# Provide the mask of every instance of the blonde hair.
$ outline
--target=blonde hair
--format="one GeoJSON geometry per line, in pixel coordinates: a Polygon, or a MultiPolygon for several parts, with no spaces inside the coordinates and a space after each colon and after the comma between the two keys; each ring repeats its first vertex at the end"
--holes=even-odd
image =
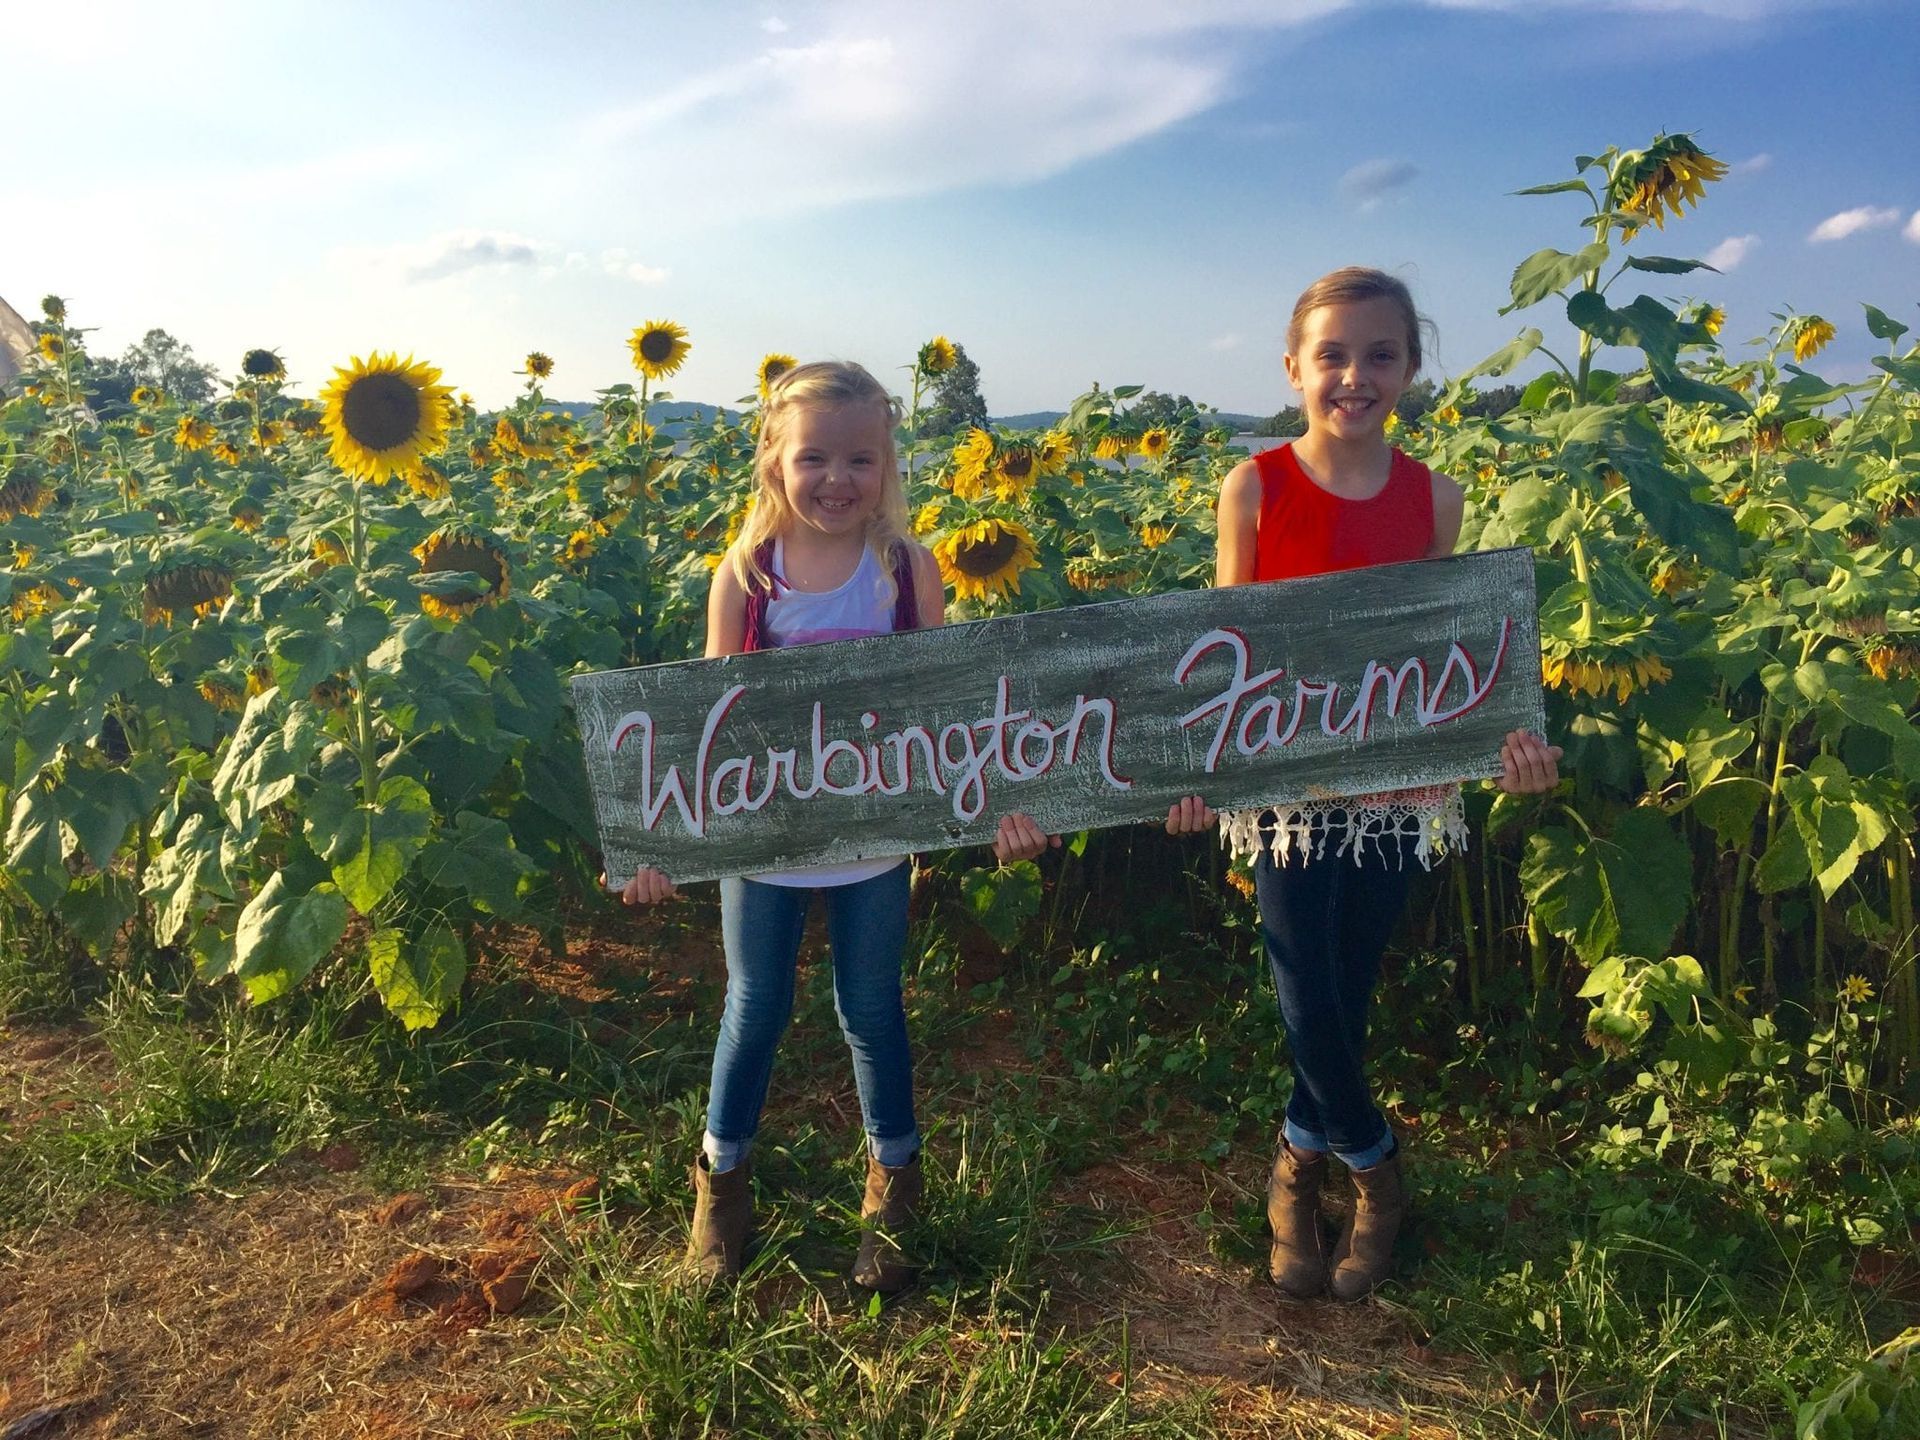
{"type": "Polygon", "coordinates": [[[755,501],[726,560],[744,590],[771,590],[772,578],[756,560],[764,544],[787,531],[794,519],[778,470],[778,453],[794,411],[873,406],[884,423],[880,495],[865,527],[864,542],[880,562],[891,588],[890,550],[909,534],[909,510],[894,440],[894,429],[902,414],[899,404],[863,366],[842,360],[799,364],[780,375],[772,384],[762,408],[753,468],[755,501]]]}
{"type": "Polygon", "coordinates": [[[1406,327],[1410,361],[1416,371],[1422,363],[1422,334],[1434,332],[1432,322],[1419,314],[1408,286],[1395,276],[1374,268],[1351,266],[1334,271],[1313,282],[1300,296],[1293,309],[1287,332],[1287,353],[1297,353],[1305,320],[1315,310],[1329,306],[1357,303],[1383,298],[1391,301],[1400,312],[1406,327]]]}

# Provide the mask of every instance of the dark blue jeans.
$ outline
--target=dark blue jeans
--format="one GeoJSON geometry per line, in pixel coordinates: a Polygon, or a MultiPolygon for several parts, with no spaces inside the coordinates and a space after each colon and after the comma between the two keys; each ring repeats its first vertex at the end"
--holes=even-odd
{"type": "Polygon", "coordinates": [[[1381,1161],[1395,1147],[1392,1133],[1370,1094],[1365,1073],[1365,1050],[1372,997],[1383,952],[1405,904],[1412,849],[1389,837],[1382,849],[1370,840],[1363,862],[1328,852],[1305,863],[1297,853],[1286,866],[1276,865],[1264,848],[1255,863],[1254,878],[1265,951],[1274,980],[1287,1040],[1294,1083],[1283,1134],[1297,1148],[1332,1152],[1352,1168],[1365,1168],[1381,1161]]]}
{"type": "Polygon", "coordinates": [[[910,866],[904,862],[864,882],[818,889],[777,886],[740,877],[721,881],[722,927],[728,977],[725,1007],[714,1058],[707,1122],[709,1142],[721,1142],[715,1169],[726,1169],[743,1154],[759,1128],[776,1050],[793,1010],[797,957],[808,909],[816,893],[824,899],[832,957],[836,1013],[853,1058],[856,1085],[869,1141],[882,1163],[905,1164],[919,1145],[911,1089],[911,1064],[902,997],[901,972],[906,940],[910,866]]]}

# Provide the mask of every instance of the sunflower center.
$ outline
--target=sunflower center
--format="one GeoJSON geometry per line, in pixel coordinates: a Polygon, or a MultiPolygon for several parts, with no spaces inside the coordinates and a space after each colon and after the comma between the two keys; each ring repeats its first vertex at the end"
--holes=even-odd
{"type": "Polygon", "coordinates": [[[421,395],[404,376],[392,373],[373,373],[355,379],[342,398],[341,418],[348,435],[361,446],[376,452],[397,448],[413,437],[423,418],[421,395]]]}
{"type": "Polygon", "coordinates": [[[1022,451],[1017,451],[1009,454],[1003,462],[1003,471],[1009,477],[1016,480],[1026,478],[1032,471],[1034,463],[1032,454],[1022,451]]]}
{"type": "Polygon", "coordinates": [[[955,547],[954,562],[957,568],[972,577],[981,578],[994,575],[1007,565],[1017,550],[1018,536],[1011,531],[999,530],[986,539],[965,541],[955,547]]]}
{"type": "Polygon", "coordinates": [[[654,364],[664,363],[671,357],[674,345],[674,337],[670,332],[663,330],[650,330],[643,334],[639,343],[639,350],[643,359],[654,364]]]}

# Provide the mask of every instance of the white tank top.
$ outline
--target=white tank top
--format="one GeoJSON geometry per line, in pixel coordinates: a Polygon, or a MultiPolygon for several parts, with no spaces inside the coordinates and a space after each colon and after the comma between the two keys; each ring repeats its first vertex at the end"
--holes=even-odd
{"type": "MultiPolygon", "coordinates": [[[[764,632],[772,648],[891,633],[896,595],[892,579],[869,548],[864,548],[853,574],[835,590],[815,593],[790,588],[785,581],[783,540],[776,539],[770,567],[775,584],[765,612],[764,632]]],[[[883,874],[905,861],[902,855],[752,875],[746,877],[762,883],[800,888],[820,888],[856,883],[883,874]]]]}

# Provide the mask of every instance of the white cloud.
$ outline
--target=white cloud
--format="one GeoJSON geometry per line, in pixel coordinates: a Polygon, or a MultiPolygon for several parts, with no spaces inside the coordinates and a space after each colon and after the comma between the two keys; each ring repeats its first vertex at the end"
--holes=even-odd
{"type": "Polygon", "coordinates": [[[1338,190],[1344,200],[1364,212],[1376,209],[1393,193],[1404,188],[1419,176],[1418,168],[1406,160],[1377,159],[1359,163],[1343,174],[1338,183],[1338,190]]]}
{"type": "Polygon", "coordinates": [[[1729,173],[1735,175],[1755,174],[1763,172],[1770,168],[1773,162],[1773,156],[1768,152],[1759,152],[1743,160],[1733,163],[1729,168],[1729,173]]]}
{"type": "Polygon", "coordinates": [[[663,267],[653,266],[633,259],[625,248],[615,247],[603,251],[601,255],[601,267],[605,273],[642,284],[660,284],[668,278],[670,271],[663,267]]]}
{"type": "Polygon", "coordinates": [[[669,154],[679,175],[727,175],[730,183],[680,192],[681,213],[691,222],[825,208],[863,199],[905,197],[977,186],[1039,182],[1201,115],[1236,93],[1249,66],[1248,28],[1276,29],[1344,9],[1351,0],[1191,0],[1182,6],[1069,0],[1039,8],[1005,0],[937,7],[836,0],[809,15],[807,44],[771,42],[726,58],[638,104],[609,111],[588,126],[583,176],[603,177],[627,164],[642,176],[669,154]]]}
{"type": "Polygon", "coordinates": [[[1707,264],[1722,272],[1729,272],[1737,268],[1760,243],[1759,236],[1749,234],[1727,238],[1712,248],[1703,259],[1707,264]]]}
{"type": "Polygon", "coordinates": [[[1215,352],[1226,352],[1240,347],[1244,342],[1244,337],[1238,333],[1227,333],[1215,337],[1208,342],[1208,349],[1215,352]]]}
{"type": "Polygon", "coordinates": [[[1832,215],[1818,224],[1809,234],[1808,241],[1815,243],[1838,241],[1863,231],[1882,228],[1899,222],[1899,211],[1893,207],[1861,206],[1832,215]]]}
{"type": "Polygon", "coordinates": [[[771,35],[778,35],[787,32],[789,28],[787,22],[777,16],[769,15],[762,20],[761,25],[762,30],[771,35]]]}
{"type": "Polygon", "coordinates": [[[1920,244],[1920,210],[1916,210],[1903,229],[1902,234],[1905,239],[1916,244],[1920,244]]]}

